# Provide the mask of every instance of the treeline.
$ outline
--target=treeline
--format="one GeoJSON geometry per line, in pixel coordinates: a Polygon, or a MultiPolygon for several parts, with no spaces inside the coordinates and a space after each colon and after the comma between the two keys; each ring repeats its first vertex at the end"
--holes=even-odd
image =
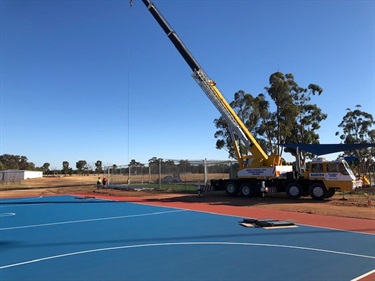
{"type": "Polygon", "coordinates": [[[0,156],[0,170],[9,170],[7,169],[16,170],[41,170],[38,168],[36,168],[34,163],[28,161],[28,159],[26,156],[12,155],[8,154],[4,154],[0,156]]]}
{"type": "MultiPolygon", "coordinates": [[[[115,174],[132,174],[132,175],[149,173],[154,174],[158,174],[160,172],[164,174],[204,173],[205,165],[203,161],[175,160],[167,160],[155,157],[149,159],[148,164],[141,163],[133,159],[129,164],[122,166],[114,165],[104,168],[101,160],[97,160],[94,164],[94,166],[88,164],[86,160],[80,160],[75,163],[75,169],[73,169],[68,161],[62,161],[62,169],[56,169],[50,170],[50,163],[45,163],[40,167],[36,167],[33,162],[29,162],[27,157],[23,156],[7,154],[0,155],[0,170],[22,170],[41,171],[46,175],[54,175],[58,174],[71,175],[77,174],[84,175],[108,173],[115,174]]],[[[206,167],[208,173],[225,173],[237,168],[238,164],[224,161],[225,162],[209,163],[206,167]]]]}
{"type": "Polygon", "coordinates": [[[134,159],[129,163],[127,167],[122,168],[115,165],[111,168],[111,173],[116,174],[120,173],[125,174],[127,173],[135,175],[138,174],[144,174],[146,170],[151,174],[158,174],[159,172],[163,174],[175,174],[198,173],[204,173],[206,167],[208,173],[227,173],[234,169],[238,169],[238,165],[237,162],[225,161],[219,161],[211,162],[205,164],[203,160],[201,161],[177,160],[162,159],[160,158],[154,157],[149,160],[147,165],[146,165],[136,161],[134,159]]]}
{"type": "Polygon", "coordinates": [[[69,162],[65,161],[62,162],[62,170],[56,169],[50,170],[50,163],[46,162],[40,167],[36,167],[33,162],[29,162],[27,157],[18,155],[6,154],[2,154],[4,155],[0,155],[0,170],[18,170],[41,171],[46,175],[51,174],[70,174],[68,175],[77,174],[91,174],[98,173],[103,171],[101,161],[97,161],[95,165],[96,165],[96,169],[92,169],[85,160],[81,160],[76,163],[76,170],[74,170],[69,166],[69,162]]]}

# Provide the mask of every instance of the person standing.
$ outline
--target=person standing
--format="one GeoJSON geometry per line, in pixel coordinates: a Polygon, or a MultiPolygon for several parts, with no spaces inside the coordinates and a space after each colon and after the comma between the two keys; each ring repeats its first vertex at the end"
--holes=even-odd
{"type": "Polygon", "coordinates": [[[102,183],[101,179],[102,178],[98,177],[97,182],[97,190],[99,190],[102,183]]]}
{"type": "Polygon", "coordinates": [[[103,184],[103,188],[106,188],[107,187],[108,179],[105,177],[104,176],[102,182],[103,184]]]}

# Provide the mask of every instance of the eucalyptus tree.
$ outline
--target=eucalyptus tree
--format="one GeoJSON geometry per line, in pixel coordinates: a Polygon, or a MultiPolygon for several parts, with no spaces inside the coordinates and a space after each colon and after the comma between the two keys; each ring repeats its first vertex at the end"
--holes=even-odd
{"type": "Polygon", "coordinates": [[[139,162],[134,159],[132,159],[128,166],[129,166],[129,175],[130,173],[130,169],[134,167],[133,174],[136,174],[141,173],[142,175],[142,170],[144,166],[145,165],[139,162]],[[139,168],[141,169],[136,169],[139,168]]]}
{"type": "Polygon", "coordinates": [[[138,167],[142,165],[142,164],[134,159],[132,159],[128,166],[134,167],[138,167]]]}
{"type": "Polygon", "coordinates": [[[150,174],[153,173],[153,174],[157,174],[158,173],[159,161],[160,163],[159,158],[155,157],[152,157],[152,158],[148,160],[149,164],[149,168],[150,174]]]}
{"type": "Polygon", "coordinates": [[[112,173],[115,174],[117,173],[117,167],[119,167],[115,164],[113,164],[112,167],[112,173]]]}
{"type": "Polygon", "coordinates": [[[191,166],[192,166],[190,162],[187,160],[180,160],[178,164],[177,163],[178,170],[185,173],[186,175],[187,171],[190,171],[191,170],[191,166]]]}
{"type": "MultiPolygon", "coordinates": [[[[256,97],[249,93],[246,93],[242,90],[240,90],[234,94],[234,100],[229,103],[232,108],[248,129],[255,137],[257,135],[258,131],[262,118],[266,118],[265,115],[268,116],[268,102],[264,100],[264,95],[261,94],[256,97]]],[[[230,133],[229,133],[227,121],[221,116],[213,121],[217,129],[214,136],[217,139],[216,144],[216,149],[225,149],[228,151],[229,157],[234,158],[236,157],[235,151],[233,145],[230,133]]],[[[248,153],[248,149],[241,143],[239,145],[240,152],[245,155],[248,153]]],[[[266,143],[263,139],[258,141],[264,150],[268,151],[266,143]]]]}
{"type": "Polygon", "coordinates": [[[43,164],[42,169],[44,174],[48,174],[49,172],[50,163],[47,162],[43,164]]]}
{"type": "Polygon", "coordinates": [[[95,163],[95,172],[99,174],[103,173],[103,167],[102,162],[101,160],[97,160],[95,163]]]}
{"type": "MultiPolygon", "coordinates": [[[[293,82],[293,76],[290,74],[285,75],[280,72],[276,72],[270,76],[269,81],[270,86],[265,88],[270,98],[274,101],[274,105],[276,106],[276,112],[273,113],[272,118],[272,122],[276,124],[272,137],[275,141],[274,140],[275,145],[279,144],[283,144],[287,138],[291,136],[293,128],[295,125],[295,121],[298,114],[298,108],[293,104],[292,86],[291,79],[293,82]]],[[[281,153],[279,148],[277,148],[279,154],[281,153]]]]}
{"type": "MultiPolygon", "coordinates": [[[[319,144],[319,135],[317,132],[320,128],[321,122],[327,119],[328,115],[322,112],[322,110],[315,104],[311,102],[313,96],[322,94],[323,90],[319,85],[310,83],[307,88],[299,87],[291,74],[287,74],[286,76],[291,87],[291,94],[293,98],[293,102],[297,109],[298,114],[295,123],[295,125],[292,130],[292,134],[285,140],[290,143],[319,144]]],[[[307,157],[311,158],[313,155],[307,152],[302,151],[300,152],[302,163],[304,164],[307,157]]]]}
{"type": "MultiPolygon", "coordinates": [[[[299,86],[295,80],[293,74],[289,73],[284,75],[280,72],[276,72],[270,76],[270,87],[265,88],[270,96],[275,102],[277,110],[276,111],[276,120],[278,129],[277,136],[278,144],[291,143],[316,144],[319,143],[319,136],[317,131],[320,127],[320,123],[327,118],[327,114],[323,113],[321,109],[316,104],[312,104],[311,101],[313,95],[322,95],[323,89],[318,85],[310,83],[307,88],[299,86]]],[[[301,151],[300,153],[302,165],[304,164],[307,156],[312,156],[306,152],[301,151]]],[[[296,152],[292,150],[286,150],[295,155],[296,152]]]]}
{"type": "MultiPolygon", "coordinates": [[[[340,137],[341,140],[346,144],[374,143],[375,143],[375,130],[371,127],[375,125],[374,118],[371,114],[360,110],[361,105],[356,105],[356,109],[354,111],[347,107],[347,113],[343,117],[342,122],[338,125],[342,130],[342,132],[337,131],[335,135],[340,137]]],[[[359,149],[356,150],[348,151],[344,152],[343,156],[352,156],[356,157],[359,161],[360,167],[360,172],[364,173],[375,160],[375,147],[359,149]]]]}
{"type": "Polygon", "coordinates": [[[87,161],[85,160],[78,160],[80,161],[76,162],[76,167],[79,173],[81,173],[81,174],[87,170],[87,161]]]}
{"type": "Polygon", "coordinates": [[[67,161],[63,161],[62,166],[63,166],[62,171],[65,175],[69,173],[70,171],[69,162],[67,161]]]}
{"type": "MultiPolygon", "coordinates": [[[[234,96],[234,100],[230,104],[233,109],[249,130],[257,140],[260,145],[267,154],[272,153],[282,155],[282,150],[279,144],[290,143],[319,143],[319,136],[316,132],[320,127],[320,123],[328,117],[316,104],[311,104],[311,99],[312,95],[319,95],[324,91],[321,87],[315,84],[309,84],[307,88],[301,87],[297,84],[292,74],[284,74],[280,72],[276,72],[271,75],[269,79],[269,86],[264,88],[269,97],[273,101],[272,105],[266,98],[266,94],[260,94],[255,97],[242,91],[238,91],[234,96]]],[[[227,129],[227,122],[221,117],[214,120],[214,124],[218,129],[215,134],[215,138],[217,138],[216,145],[218,149],[226,148],[229,152],[229,156],[235,158],[235,154],[230,135],[227,129]]],[[[302,153],[302,161],[304,164],[307,153],[302,153]]],[[[241,153],[246,153],[244,146],[240,148],[241,153]]],[[[290,152],[295,154],[295,150],[290,152]]]]}
{"type": "Polygon", "coordinates": [[[0,161],[2,164],[3,169],[25,170],[35,170],[35,165],[33,162],[29,162],[27,157],[25,156],[16,155],[8,154],[2,154],[4,155],[0,155],[0,161]]]}

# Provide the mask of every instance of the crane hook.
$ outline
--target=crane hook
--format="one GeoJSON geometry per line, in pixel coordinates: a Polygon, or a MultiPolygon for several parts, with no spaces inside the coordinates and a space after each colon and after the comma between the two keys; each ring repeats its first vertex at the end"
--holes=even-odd
{"type": "Polygon", "coordinates": [[[131,0],[129,0],[130,7],[132,7],[133,3],[133,1],[131,0]]]}

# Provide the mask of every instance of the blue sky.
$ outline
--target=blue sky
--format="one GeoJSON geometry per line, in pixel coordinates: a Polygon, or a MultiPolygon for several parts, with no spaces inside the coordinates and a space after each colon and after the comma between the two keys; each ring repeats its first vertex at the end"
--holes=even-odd
{"type": "MultiPolygon", "coordinates": [[[[0,89],[1,93],[0,116],[0,154],[24,155],[38,167],[48,161],[52,168],[61,169],[63,161],[68,161],[73,169],[78,160],[85,160],[92,165],[99,159],[105,165],[128,164],[131,159],[144,163],[154,156],[166,159],[228,159],[227,151],[215,149],[213,119],[220,117],[218,112],[192,78],[190,69],[140,0],[134,0],[131,9],[128,1],[91,0],[0,0],[0,89]]],[[[304,87],[311,83],[319,84],[324,90],[323,94],[312,100],[329,116],[319,131],[321,143],[340,143],[335,134],[347,108],[354,109],[357,104],[363,105],[361,109],[375,116],[375,1],[351,0],[312,1],[224,0],[153,0],[157,7],[176,31],[208,75],[214,80],[227,100],[232,101],[234,92],[241,90],[256,95],[263,92],[270,75],[277,71],[294,74],[296,83],[304,87]]]]}

